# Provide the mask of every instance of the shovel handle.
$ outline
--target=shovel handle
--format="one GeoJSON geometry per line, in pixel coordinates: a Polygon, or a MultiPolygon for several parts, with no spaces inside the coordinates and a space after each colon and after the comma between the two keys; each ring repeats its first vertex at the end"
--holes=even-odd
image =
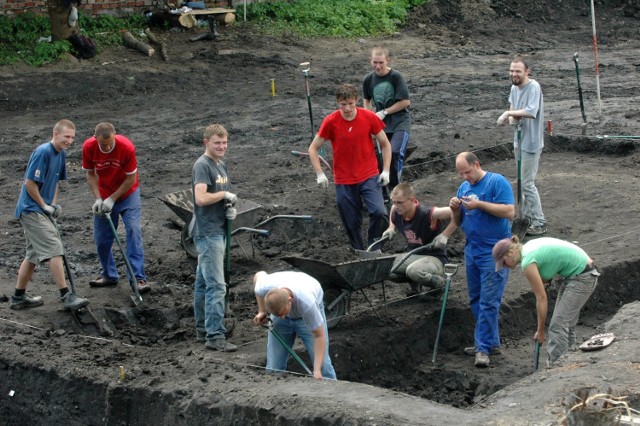
{"type": "Polygon", "coordinates": [[[293,350],[285,341],[279,333],[274,329],[272,321],[269,319],[267,323],[263,324],[279,342],[296,361],[309,375],[313,376],[313,372],[308,368],[304,362],[293,350]]]}
{"type": "Polygon", "coordinates": [[[537,371],[539,364],[540,344],[540,342],[536,340],[535,342],[534,353],[534,372],[537,371]]]}

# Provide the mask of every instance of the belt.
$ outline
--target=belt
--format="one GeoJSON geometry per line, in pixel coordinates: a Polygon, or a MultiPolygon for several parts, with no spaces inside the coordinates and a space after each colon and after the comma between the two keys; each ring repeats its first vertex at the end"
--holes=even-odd
{"type": "Polygon", "coordinates": [[[578,275],[584,274],[592,271],[596,269],[595,261],[594,262],[588,263],[583,271],[579,274],[578,275]]]}

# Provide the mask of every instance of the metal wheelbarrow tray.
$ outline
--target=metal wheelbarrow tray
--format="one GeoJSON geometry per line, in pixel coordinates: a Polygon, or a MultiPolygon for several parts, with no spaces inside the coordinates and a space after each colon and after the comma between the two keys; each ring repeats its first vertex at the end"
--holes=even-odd
{"type": "Polygon", "coordinates": [[[340,263],[334,265],[320,260],[297,257],[284,257],[282,260],[313,277],[319,281],[324,291],[324,302],[328,328],[336,326],[345,314],[350,303],[350,296],[353,291],[360,290],[369,304],[373,306],[362,290],[379,282],[383,282],[383,291],[386,303],[386,293],[384,289],[384,281],[388,278],[396,256],[379,256],[374,258],[363,259],[340,263]]]}

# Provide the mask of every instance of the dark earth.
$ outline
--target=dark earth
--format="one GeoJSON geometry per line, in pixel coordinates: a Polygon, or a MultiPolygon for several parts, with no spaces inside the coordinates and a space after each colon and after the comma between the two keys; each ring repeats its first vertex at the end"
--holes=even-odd
{"type": "MultiPolygon", "coordinates": [[[[608,387],[639,409],[638,309],[638,209],[640,109],[640,7],[632,0],[595,2],[602,112],[598,109],[589,2],[581,0],[509,1],[436,0],[413,11],[406,26],[389,38],[307,40],[293,35],[271,38],[238,23],[220,29],[217,41],[189,42],[195,31],[156,31],[167,45],[170,62],[122,47],[103,49],[96,58],[80,62],[72,59],[33,70],[20,65],[0,67],[1,154],[0,161],[0,339],[0,424],[314,424],[555,424],[568,408],[562,398],[582,387],[608,387]],[[543,87],[547,119],[552,121],[553,135],[548,134],[537,181],[551,236],[578,243],[594,258],[604,273],[598,288],[583,311],[578,331],[579,343],[602,331],[615,330],[618,340],[601,352],[571,352],[550,369],[544,365],[532,376],[536,303],[521,272],[511,274],[500,316],[504,355],[492,357],[490,368],[478,370],[461,349],[473,343],[473,318],[468,307],[463,260],[464,235],[458,230],[449,243],[450,261],[461,266],[452,280],[436,364],[431,362],[441,306],[440,293],[407,298],[408,283],[368,283],[351,294],[345,316],[330,332],[330,351],[340,382],[314,382],[291,360],[291,374],[276,376],[264,372],[267,331],[251,323],[257,310],[250,280],[253,272],[292,269],[282,258],[293,256],[325,261],[329,266],[360,259],[350,248],[338,217],[333,189],[319,190],[309,160],[290,155],[292,150],[305,151],[312,138],[301,62],[311,61],[310,81],[315,126],[336,107],[334,92],[339,82],[358,85],[369,70],[369,50],[378,43],[387,47],[409,84],[413,122],[410,144],[416,146],[402,178],[415,186],[420,201],[445,206],[461,182],[453,165],[457,152],[475,150],[487,170],[500,172],[516,183],[511,127],[496,127],[495,121],[508,106],[510,58],[519,53],[528,55],[533,76],[543,87]],[[240,346],[235,354],[207,351],[195,338],[192,304],[196,260],[188,257],[180,242],[184,221],[159,198],[190,187],[192,164],[203,151],[202,131],[210,123],[222,123],[230,132],[227,163],[236,194],[261,206],[243,217],[250,227],[277,215],[312,215],[313,221],[285,218],[266,222],[270,237],[238,233],[231,252],[230,305],[236,325],[231,341],[240,346]],[[87,282],[100,272],[92,237],[92,198],[81,169],[81,144],[101,121],[110,121],[137,146],[142,195],[146,269],[155,289],[134,309],[123,263],[118,288],[90,289],[87,282]],[[23,230],[13,214],[30,151],[49,138],[55,121],[66,117],[77,125],[77,139],[68,154],[69,175],[58,196],[64,212],[59,222],[78,294],[88,298],[99,328],[86,311],[75,318],[62,310],[47,267],[40,268],[28,290],[46,300],[44,306],[24,311],[11,311],[8,303],[24,253],[23,230]],[[573,53],[577,51],[588,125],[583,128],[573,53]]],[[[403,242],[397,239],[383,249],[387,253],[403,251],[403,242]]],[[[295,346],[306,362],[305,349],[295,346]]]]}

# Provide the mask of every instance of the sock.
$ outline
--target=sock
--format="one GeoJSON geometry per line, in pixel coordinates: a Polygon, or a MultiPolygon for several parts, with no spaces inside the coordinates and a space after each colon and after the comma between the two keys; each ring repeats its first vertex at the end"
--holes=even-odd
{"type": "Polygon", "coordinates": [[[68,293],[69,293],[69,289],[66,287],[64,288],[63,288],[59,290],[60,292],[60,296],[63,297],[68,293]]]}
{"type": "Polygon", "coordinates": [[[15,289],[15,296],[18,297],[19,297],[25,294],[26,293],[26,289],[15,289]]]}

